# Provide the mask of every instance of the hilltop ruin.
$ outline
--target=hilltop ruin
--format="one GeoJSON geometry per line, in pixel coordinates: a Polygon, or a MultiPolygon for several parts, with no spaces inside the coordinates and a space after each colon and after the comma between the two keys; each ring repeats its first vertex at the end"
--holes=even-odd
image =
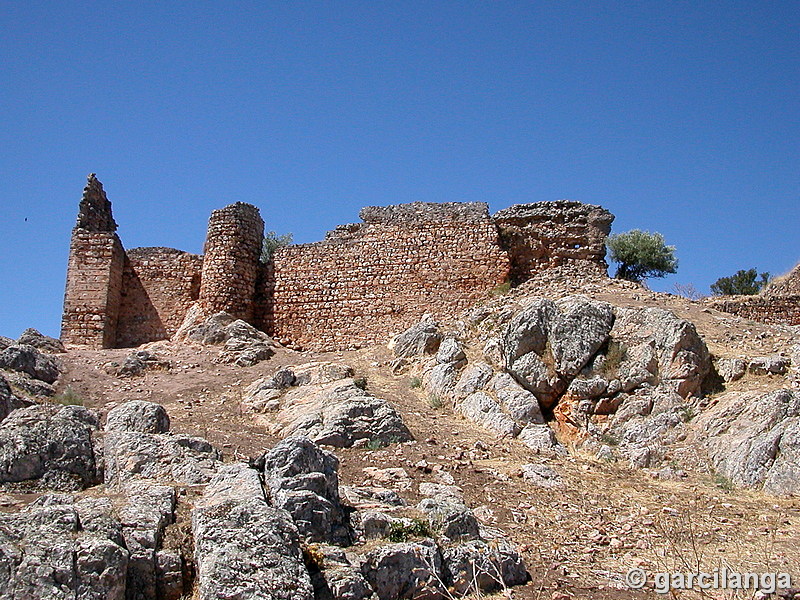
{"type": "Polygon", "coordinates": [[[716,309],[748,319],[768,324],[800,325],[800,264],[785,275],[772,281],[761,293],[755,296],[740,296],[716,298],[711,300],[711,305],[716,309]]]}
{"type": "Polygon", "coordinates": [[[604,240],[615,217],[602,207],[563,200],[511,206],[491,216],[485,203],[414,203],[383,207],[366,207],[360,211],[361,223],[339,226],[319,242],[280,248],[268,262],[260,262],[264,223],[256,206],[239,202],[211,212],[203,256],[163,247],[125,249],[118,236],[110,202],[100,182],[92,173],[83,192],[77,223],[72,233],[61,335],[65,343],[99,348],[128,347],[172,337],[192,306],[198,306],[204,315],[224,311],[250,323],[291,347],[321,350],[344,349],[381,341],[418,321],[424,312],[439,317],[450,316],[484,298],[489,291],[506,282],[520,283],[541,270],[580,262],[606,270],[604,240]]]}

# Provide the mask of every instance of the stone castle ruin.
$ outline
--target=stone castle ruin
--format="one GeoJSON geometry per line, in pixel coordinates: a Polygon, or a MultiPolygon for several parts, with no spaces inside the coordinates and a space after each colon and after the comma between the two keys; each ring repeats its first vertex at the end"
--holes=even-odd
{"type": "Polygon", "coordinates": [[[761,293],[755,296],[742,296],[726,297],[711,300],[712,307],[744,318],[769,324],[800,325],[800,263],[786,275],[773,280],[761,293]]]}
{"type": "Polygon", "coordinates": [[[484,298],[489,291],[506,282],[520,283],[541,270],[579,261],[606,270],[604,241],[614,217],[602,207],[567,201],[514,205],[491,216],[485,203],[416,203],[361,209],[361,223],[339,226],[322,241],[279,248],[267,263],[260,260],[264,223],[256,206],[239,202],[211,212],[203,256],[163,247],[123,249],[103,186],[92,173],[87,180],[71,239],[61,336],[65,343],[100,348],[133,346],[173,337],[193,306],[205,316],[224,311],[259,328],[290,347],[320,350],[347,349],[383,340],[413,324],[425,313],[444,319],[484,298]]]}

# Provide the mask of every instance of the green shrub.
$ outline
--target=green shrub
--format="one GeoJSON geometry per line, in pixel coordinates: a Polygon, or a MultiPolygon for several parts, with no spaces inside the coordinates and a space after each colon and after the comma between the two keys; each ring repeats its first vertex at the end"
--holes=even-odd
{"type": "Polygon", "coordinates": [[[725,491],[733,491],[735,488],[735,486],[731,480],[727,477],[719,473],[714,473],[714,482],[717,487],[725,491]]]}
{"type": "Polygon", "coordinates": [[[364,377],[357,377],[359,378],[355,378],[353,382],[355,386],[363,390],[365,390],[367,386],[367,379],[364,377]]]}
{"type": "Polygon", "coordinates": [[[436,409],[441,409],[444,405],[444,401],[439,395],[435,394],[430,394],[428,397],[428,403],[431,408],[436,409]]]}
{"type": "Polygon", "coordinates": [[[674,255],[675,247],[666,245],[664,238],[660,233],[652,233],[635,229],[625,233],[616,234],[609,237],[606,242],[610,259],[619,264],[615,276],[617,278],[638,282],[648,278],[660,278],[668,274],[677,272],[678,262],[674,255]]]}
{"type": "Polygon", "coordinates": [[[71,405],[84,406],[84,399],[75,392],[71,386],[67,386],[62,393],[58,394],[52,398],[53,402],[67,406],[71,405]]]}
{"type": "Polygon", "coordinates": [[[389,541],[396,543],[406,542],[413,538],[428,537],[432,535],[429,525],[425,520],[418,518],[414,518],[409,525],[403,522],[394,522],[390,524],[390,529],[388,535],[389,541]]]}
{"type": "Polygon", "coordinates": [[[277,235],[273,230],[265,233],[262,244],[261,254],[259,259],[261,263],[266,263],[270,261],[275,251],[280,248],[290,245],[293,240],[293,234],[289,233],[281,235],[277,235]]]}
{"type": "Polygon", "coordinates": [[[710,289],[713,295],[756,295],[770,282],[770,273],[766,272],[758,274],[756,268],[746,270],[740,270],[730,277],[725,277],[718,279],[715,283],[711,284],[710,289]]]}
{"type": "Polygon", "coordinates": [[[511,281],[507,281],[498,285],[491,290],[490,294],[494,296],[501,296],[505,295],[510,291],[511,285],[511,281]]]}
{"type": "Polygon", "coordinates": [[[410,388],[414,389],[419,388],[421,387],[422,383],[421,379],[418,377],[412,377],[410,381],[410,388]]]}
{"type": "Polygon", "coordinates": [[[600,371],[602,375],[613,378],[617,375],[620,366],[627,356],[627,349],[625,345],[616,340],[610,340],[608,345],[600,371]]]}
{"type": "Polygon", "coordinates": [[[378,450],[388,445],[382,440],[376,438],[368,441],[365,447],[369,450],[378,450]]]}
{"type": "Polygon", "coordinates": [[[616,446],[619,444],[619,440],[613,434],[606,432],[602,432],[598,437],[599,441],[604,444],[610,446],[616,446]]]}

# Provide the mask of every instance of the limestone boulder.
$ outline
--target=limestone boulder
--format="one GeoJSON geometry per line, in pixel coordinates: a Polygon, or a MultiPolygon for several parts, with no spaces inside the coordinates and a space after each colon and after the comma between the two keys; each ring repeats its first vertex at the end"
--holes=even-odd
{"type": "Polygon", "coordinates": [[[716,365],[718,373],[725,382],[733,382],[739,380],[747,373],[748,362],[741,358],[724,358],[718,360],[716,365]]]}
{"type": "Polygon", "coordinates": [[[362,565],[362,573],[380,600],[398,600],[405,599],[436,600],[447,598],[447,591],[443,584],[445,575],[439,550],[433,540],[423,539],[417,542],[395,543],[381,546],[365,555],[362,565]]]}
{"type": "Polygon", "coordinates": [[[529,578],[524,562],[519,552],[506,542],[489,542],[482,540],[473,540],[446,548],[442,552],[443,562],[449,587],[460,597],[472,594],[490,593],[513,586],[525,584],[529,578]]]}
{"type": "Polygon", "coordinates": [[[181,434],[155,434],[138,431],[110,430],[104,435],[105,483],[111,487],[118,487],[127,482],[144,479],[166,484],[173,483],[186,485],[206,484],[221,465],[222,454],[204,439],[181,434]]]}
{"type": "Polygon", "coordinates": [[[78,502],[68,495],[44,495],[17,514],[0,513],[0,597],[9,599],[26,598],[45,600],[126,600],[126,578],[129,555],[110,502],[99,499],[88,499],[78,502]]]}
{"type": "Polygon", "coordinates": [[[425,516],[432,530],[449,542],[479,539],[479,524],[473,512],[459,499],[447,494],[437,494],[432,497],[423,499],[416,508],[425,516]]]}
{"type": "Polygon", "coordinates": [[[150,370],[157,370],[168,371],[171,367],[171,363],[165,360],[161,360],[157,355],[150,351],[146,350],[137,350],[126,357],[120,367],[116,370],[116,374],[120,377],[135,377],[141,375],[150,370]]]}
{"type": "Polygon", "coordinates": [[[170,419],[164,407],[156,403],[144,401],[131,401],[122,404],[109,411],[105,427],[105,431],[133,431],[154,434],[165,433],[169,431],[170,425],[170,419]]]}
{"type": "Polygon", "coordinates": [[[269,358],[273,355],[276,344],[268,335],[258,330],[251,325],[224,312],[217,313],[203,319],[202,311],[195,307],[188,311],[184,324],[179,329],[174,338],[178,341],[186,341],[209,345],[222,346],[218,359],[219,362],[233,364],[244,367],[251,366],[269,358]]]}
{"type": "Polygon", "coordinates": [[[341,548],[334,546],[320,544],[309,548],[306,552],[306,561],[314,588],[316,599],[327,598],[331,600],[377,600],[377,598],[360,570],[360,565],[357,557],[350,555],[341,548]]]}
{"type": "Polygon", "coordinates": [[[514,437],[522,428],[508,415],[502,409],[497,400],[486,392],[475,392],[467,397],[456,406],[457,410],[467,418],[484,427],[502,436],[514,437]]]}
{"type": "Polygon", "coordinates": [[[5,378],[0,374],[0,423],[14,410],[30,404],[30,403],[21,399],[15,395],[5,378]]]}
{"type": "Polygon", "coordinates": [[[751,358],[747,367],[748,372],[758,375],[785,375],[789,370],[791,363],[791,359],[778,355],[772,355],[751,358]]]}
{"type": "Polygon", "coordinates": [[[269,413],[269,418],[262,419],[264,424],[270,432],[282,437],[295,436],[306,436],[316,443],[338,447],[349,447],[360,440],[375,441],[385,445],[414,439],[398,412],[384,399],[374,396],[352,379],[339,379],[331,383],[307,384],[283,391],[260,387],[244,397],[250,406],[262,406],[261,412],[269,413]]]}
{"type": "Polygon", "coordinates": [[[456,363],[466,359],[466,355],[462,344],[456,337],[450,336],[446,336],[442,341],[436,354],[436,359],[437,363],[456,363]]]}
{"type": "Polygon", "coordinates": [[[338,486],[338,459],[332,453],[324,451],[306,437],[293,437],[282,441],[264,455],[264,479],[268,497],[272,505],[287,511],[292,517],[302,538],[308,542],[321,542],[348,546],[352,538],[348,517],[340,502],[338,486]]]}
{"type": "Polygon", "coordinates": [[[176,552],[163,549],[161,543],[167,526],[173,522],[176,505],[176,495],[174,487],[154,484],[148,482],[132,482],[123,488],[124,503],[117,511],[122,528],[122,535],[129,553],[126,590],[128,600],[147,600],[153,598],[179,598],[183,592],[182,564],[180,556],[176,552]]]}
{"type": "Polygon", "coordinates": [[[50,384],[54,383],[60,375],[60,368],[58,362],[54,357],[44,354],[33,346],[25,344],[15,344],[4,349],[0,354],[0,369],[7,369],[26,373],[32,377],[50,384]]]}
{"type": "Polygon", "coordinates": [[[23,399],[28,398],[32,400],[47,399],[56,396],[56,390],[55,386],[33,377],[27,373],[20,371],[4,370],[0,372],[9,385],[15,389],[23,399]]]}
{"type": "Polygon", "coordinates": [[[614,322],[614,314],[611,306],[605,303],[592,301],[580,296],[566,297],[557,303],[546,299],[537,299],[515,316],[509,323],[504,332],[502,345],[506,368],[519,382],[536,396],[544,407],[551,407],[566,389],[570,381],[583,369],[606,342],[614,322]]]}
{"type": "Polygon", "coordinates": [[[250,600],[314,600],[314,592],[310,577],[303,561],[298,530],[287,511],[270,506],[265,499],[258,472],[243,464],[225,465],[209,484],[203,496],[192,511],[192,526],[195,543],[195,561],[197,576],[197,596],[199,600],[218,600],[222,598],[246,598],[250,600]]]}
{"type": "Polygon", "coordinates": [[[767,492],[777,494],[795,494],[800,492],[800,392],[786,389],[766,393],[754,392],[728,393],[691,423],[693,439],[704,448],[714,469],[737,485],[760,488],[767,492]]]}
{"type": "Polygon", "coordinates": [[[65,348],[61,340],[44,335],[37,330],[32,328],[27,328],[15,342],[20,345],[29,345],[38,349],[42,352],[50,354],[65,353],[65,348]]]}
{"type": "Polygon", "coordinates": [[[12,483],[28,482],[32,485],[47,489],[70,490],[81,489],[98,482],[102,476],[99,472],[99,463],[95,451],[94,436],[100,427],[97,416],[86,408],[75,406],[35,405],[16,409],[0,425],[0,483],[12,483]]]}
{"type": "Polygon", "coordinates": [[[617,352],[612,364],[606,366],[606,371],[650,373],[653,377],[651,383],[657,384],[664,383],[685,398],[699,394],[703,382],[711,367],[709,351],[693,324],[676,316],[669,311],[656,308],[617,308],[614,325],[610,336],[616,343],[617,352]]]}
{"type": "Polygon", "coordinates": [[[420,322],[412,326],[398,335],[393,339],[391,345],[393,351],[396,357],[410,358],[419,356],[436,354],[438,350],[443,337],[436,322],[431,315],[424,315],[420,322]]]}

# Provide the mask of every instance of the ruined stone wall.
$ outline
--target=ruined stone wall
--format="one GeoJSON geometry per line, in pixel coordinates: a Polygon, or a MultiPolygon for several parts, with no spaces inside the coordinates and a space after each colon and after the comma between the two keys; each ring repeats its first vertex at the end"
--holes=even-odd
{"type": "Polygon", "coordinates": [[[544,269],[579,264],[606,269],[604,240],[614,216],[600,207],[565,201],[518,205],[490,217],[486,203],[415,203],[385,207],[367,207],[360,212],[362,223],[341,226],[329,233],[324,241],[279,249],[269,263],[260,263],[264,224],[256,207],[239,202],[211,213],[204,257],[166,248],[140,248],[124,253],[103,187],[92,174],[85,189],[72,238],[62,331],[64,342],[98,347],[129,346],[171,337],[179,327],[191,305],[197,301],[201,315],[224,311],[256,325],[292,347],[321,350],[345,349],[382,341],[418,321],[425,312],[446,320],[486,297],[488,291],[510,280],[521,282],[544,269]]]}
{"type": "Polygon", "coordinates": [[[775,278],[767,287],[763,294],[769,297],[777,297],[800,296],[800,265],[797,265],[785,276],[775,278]]]}
{"type": "Polygon", "coordinates": [[[292,246],[278,250],[274,257],[274,271],[265,273],[260,294],[261,299],[272,297],[272,312],[257,314],[257,322],[278,338],[297,347],[312,349],[342,349],[382,341],[416,322],[426,312],[439,318],[451,317],[485,296],[487,292],[506,280],[509,272],[508,255],[501,247],[497,231],[484,203],[458,203],[436,204],[415,203],[388,207],[367,207],[359,213],[364,223],[339,227],[322,242],[292,246]]]}
{"type": "Polygon", "coordinates": [[[711,300],[712,306],[719,310],[752,320],[769,324],[800,325],[800,264],[785,276],[777,278],[758,296],[725,297],[711,300]]]}
{"type": "Polygon", "coordinates": [[[605,239],[609,235],[614,216],[602,207],[571,201],[559,201],[514,205],[495,214],[493,219],[499,230],[503,245],[507,250],[512,263],[511,279],[515,283],[523,282],[544,269],[560,266],[576,260],[586,261],[597,264],[599,269],[608,269],[605,260],[605,239]]]}
{"type": "Polygon", "coordinates": [[[249,204],[239,202],[212,212],[209,222],[202,272],[202,279],[199,299],[203,311],[209,314],[224,311],[238,318],[250,321],[254,318],[253,305],[261,251],[264,225],[257,208],[249,204]]]}
{"type": "Polygon", "coordinates": [[[111,206],[100,182],[91,174],[84,189],[76,225],[72,232],[61,331],[62,340],[68,344],[88,345],[96,348],[114,347],[117,329],[124,257],[124,249],[115,231],[117,227],[111,213],[111,206]]]}
{"type": "Polygon", "coordinates": [[[130,347],[153,341],[169,338],[176,332],[189,308],[199,297],[203,257],[178,250],[160,247],[134,248],[127,251],[122,280],[121,304],[115,346],[120,347],[130,347]]]}
{"type": "Polygon", "coordinates": [[[751,320],[769,324],[800,325],[800,295],[795,296],[777,297],[770,298],[761,296],[733,297],[711,301],[711,305],[718,310],[751,320]]]}

